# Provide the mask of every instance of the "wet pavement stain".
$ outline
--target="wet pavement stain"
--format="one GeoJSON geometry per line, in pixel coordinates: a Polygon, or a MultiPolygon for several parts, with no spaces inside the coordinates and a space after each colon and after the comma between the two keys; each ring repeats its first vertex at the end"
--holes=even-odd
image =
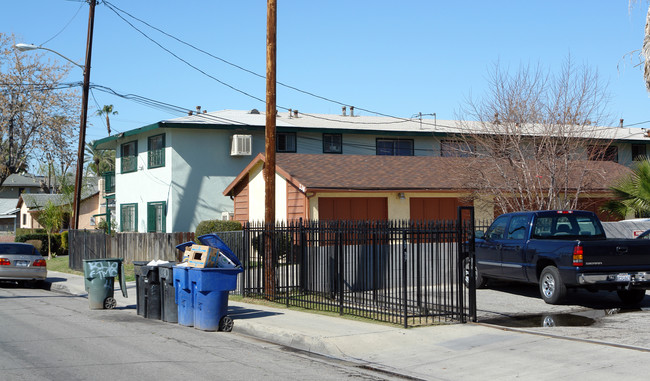
{"type": "Polygon", "coordinates": [[[640,309],[625,309],[613,308],[615,309],[595,310],[591,310],[568,314],[569,313],[559,314],[537,314],[519,315],[502,317],[485,319],[478,322],[482,323],[512,328],[551,327],[583,327],[593,325],[598,319],[606,316],[615,314],[640,311],[640,309]]]}

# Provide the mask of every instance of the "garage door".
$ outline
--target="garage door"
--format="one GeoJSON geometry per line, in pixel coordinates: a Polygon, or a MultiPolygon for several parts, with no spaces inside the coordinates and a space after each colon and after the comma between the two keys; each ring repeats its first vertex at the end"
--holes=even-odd
{"type": "Polygon", "coordinates": [[[410,198],[410,216],[411,220],[418,220],[422,221],[433,220],[456,220],[457,216],[457,207],[461,205],[458,198],[410,198]]]}
{"type": "Polygon", "coordinates": [[[383,197],[361,198],[327,198],[321,197],[319,200],[319,220],[388,220],[388,215],[387,198],[383,197]]]}

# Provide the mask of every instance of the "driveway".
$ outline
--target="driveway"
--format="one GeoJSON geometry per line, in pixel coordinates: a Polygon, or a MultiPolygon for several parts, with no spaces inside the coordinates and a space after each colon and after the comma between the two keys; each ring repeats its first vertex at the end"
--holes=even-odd
{"type": "Polygon", "coordinates": [[[623,306],[615,292],[602,292],[592,293],[585,290],[570,290],[564,305],[549,305],[542,300],[536,285],[531,285],[502,282],[491,282],[490,288],[477,290],[477,315],[479,323],[495,325],[514,330],[522,330],[532,333],[600,342],[607,344],[636,347],[641,350],[650,351],[650,295],[638,306],[632,308],[623,306]]]}

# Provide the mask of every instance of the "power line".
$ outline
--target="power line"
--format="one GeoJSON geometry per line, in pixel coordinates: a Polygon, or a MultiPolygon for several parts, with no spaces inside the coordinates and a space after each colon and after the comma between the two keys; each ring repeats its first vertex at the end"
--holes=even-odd
{"type": "Polygon", "coordinates": [[[82,8],[85,3],[85,1],[78,1],[81,3],[79,7],[73,16],[65,25],[61,30],[52,37],[39,45],[39,46],[43,46],[61,34],[71,23],[76,17],[82,8]]]}
{"type": "Polygon", "coordinates": [[[110,3],[106,2],[104,3],[120,18],[141,34],[146,38],[171,55],[182,62],[206,76],[227,87],[233,90],[263,103],[266,101],[249,93],[235,87],[209,74],[203,70],[192,64],[171,51],[139,29],[127,20],[121,15],[111,7],[110,3]]]}
{"type": "MultiPolygon", "coordinates": [[[[265,76],[248,69],[217,56],[181,39],[174,36],[121,9],[108,1],[104,1],[108,8],[112,10],[115,14],[137,31],[152,42],[178,59],[211,78],[229,87],[234,90],[264,103],[264,100],[236,88],[221,81],[190,64],[154,40],[123,17],[117,12],[120,12],[157,31],[170,38],[206,55],[245,72],[264,79],[265,76]]],[[[353,103],[342,102],[307,91],[278,81],[277,84],[292,90],[329,102],[342,106],[347,106],[353,103]]],[[[410,119],[395,116],[359,107],[355,109],[373,114],[391,118],[398,119],[397,123],[404,121],[409,121],[410,119]]],[[[371,124],[389,124],[394,122],[383,122],[381,123],[368,123],[371,124]]],[[[290,108],[282,106],[277,107],[288,111],[290,108]]],[[[339,120],[330,119],[330,121],[339,122],[344,122],[339,120]]],[[[308,115],[316,118],[314,115],[308,115]]]]}

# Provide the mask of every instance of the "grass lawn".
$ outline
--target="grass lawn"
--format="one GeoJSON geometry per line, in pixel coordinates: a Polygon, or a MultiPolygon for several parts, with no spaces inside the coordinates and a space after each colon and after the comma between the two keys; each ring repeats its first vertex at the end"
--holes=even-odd
{"type": "MultiPolygon", "coordinates": [[[[48,270],[79,275],[83,276],[83,272],[77,271],[69,268],[68,264],[69,262],[68,256],[60,256],[46,261],[48,270]]],[[[133,264],[128,263],[124,265],[125,278],[126,282],[135,280],[134,272],[134,268],[133,264]]]]}

